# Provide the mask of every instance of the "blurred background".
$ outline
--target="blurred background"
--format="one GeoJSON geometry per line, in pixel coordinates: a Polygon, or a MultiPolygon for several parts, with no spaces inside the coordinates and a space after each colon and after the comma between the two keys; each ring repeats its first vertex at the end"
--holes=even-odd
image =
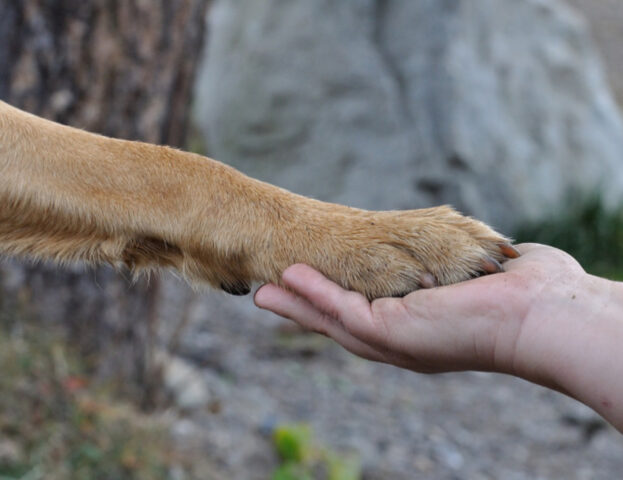
{"type": "MultiPolygon", "coordinates": [[[[372,209],[416,208],[448,203],[520,240],[550,243],[573,253],[590,272],[623,280],[623,119],[623,7],[618,0],[281,0],[22,0],[0,0],[0,99],[38,115],[111,136],[171,145],[214,157],[256,177],[316,198],[372,209]]],[[[355,358],[321,337],[303,332],[252,305],[252,300],[211,292],[194,292],[170,273],[132,283],[127,273],[79,268],[63,269],[4,259],[0,265],[0,479],[457,479],[618,479],[623,468],[623,438],[590,410],[558,394],[509,377],[473,372],[432,376],[419,375],[355,358]]]]}

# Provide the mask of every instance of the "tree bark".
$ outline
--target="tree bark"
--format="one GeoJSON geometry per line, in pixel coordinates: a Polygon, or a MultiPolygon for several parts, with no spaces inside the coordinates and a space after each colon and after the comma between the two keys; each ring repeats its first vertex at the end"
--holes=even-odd
{"type": "MultiPolygon", "coordinates": [[[[188,128],[189,108],[194,78],[203,43],[205,14],[210,0],[0,0],[0,98],[20,108],[56,121],[111,136],[177,146],[184,146],[188,128]]],[[[143,402],[149,404],[151,396],[150,345],[157,315],[158,284],[155,280],[132,282],[108,268],[87,271],[79,268],[61,270],[54,267],[9,261],[3,263],[0,273],[2,309],[28,311],[48,321],[64,321],[83,351],[97,358],[96,367],[104,374],[121,373],[121,380],[135,379],[134,385],[143,385],[143,402]]]]}

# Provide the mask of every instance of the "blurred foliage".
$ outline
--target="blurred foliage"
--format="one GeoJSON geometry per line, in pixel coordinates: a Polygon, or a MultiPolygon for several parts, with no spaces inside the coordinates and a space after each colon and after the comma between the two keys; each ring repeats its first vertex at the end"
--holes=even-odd
{"type": "Polygon", "coordinates": [[[325,447],[316,444],[313,437],[313,431],[309,425],[296,423],[298,424],[287,424],[277,427],[273,433],[273,443],[282,463],[273,474],[272,480],[310,480],[315,479],[338,480],[359,480],[361,476],[361,468],[359,458],[354,455],[346,455],[331,451],[325,447]]]}
{"type": "Polygon", "coordinates": [[[131,406],[114,400],[109,391],[101,385],[91,384],[77,360],[77,356],[52,326],[38,323],[0,319],[0,364],[2,368],[0,379],[0,480],[109,480],[153,480],[173,478],[196,479],[212,478],[208,475],[196,473],[197,465],[190,465],[190,460],[175,451],[168,436],[168,424],[160,417],[143,415],[131,406]]]}
{"type": "Polygon", "coordinates": [[[204,156],[208,156],[208,150],[205,136],[196,125],[190,125],[188,137],[185,145],[185,149],[190,152],[200,155],[204,156]]]}
{"type": "Polygon", "coordinates": [[[567,211],[555,217],[536,223],[524,226],[515,233],[514,237],[518,243],[527,242],[534,242],[546,244],[562,249],[576,258],[589,273],[617,280],[623,280],[623,209],[615,210],[605,208],[597,196],[593,196],[583,201],[572,201],[567,211]]]}
{"type": "Polygon", "coordinates": [[[284,461],[288,461],[302,463],[310,458],[312,451],[312,432],[310,426],[303,424],[291,424],[281,426],[276,428],[273,434],[273,441],[278,454],[284,461]]]}

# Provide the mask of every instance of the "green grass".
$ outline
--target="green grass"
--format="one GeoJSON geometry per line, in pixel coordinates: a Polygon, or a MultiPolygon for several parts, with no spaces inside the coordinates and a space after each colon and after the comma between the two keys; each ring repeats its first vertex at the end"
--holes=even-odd
{"type": "Polygon", "coordinates": [[[309,425],[303,424],[285,424],[277,427],[273,433],[273,445],[280,459],[281,463],[272,476],[272,480],[311,480],[315,479],[336,480],[359,480],[361,476],[361,467],[359,459],[356,455],[343,454],[330,450],[314,441],[313,431],[309,425]]]}
{"type": "MultiPolygon", "coordinates": [[[[110,392],[100,386],[91,384],[76,355],[65,342],[62,335],[54,331],[52,327],[32,322],[14,322],[2,319],[0,325],[0,480],[162,480],[170,478],[173,466],[188,472],[193,469],[181,455],[176,454],[168,435],[168,426],[161,417],[144,415],[131,406],[114,399],[110,392]]],[[[212,478],[205,474],[186,474],[185,479],[212,478]]]]}
{"type": "Polygon", "coordinates": [[[547,244],[562,249],[576,258],[589,273],[617,280],[623,280],[623,209],[615,210],[606,209],[599,200],[594,197],[585,201],[572,203],[567,211],[551,219],[525,226],[519,229],[514,236],[518,243],[527,242],[534,242],[547,244]]]}

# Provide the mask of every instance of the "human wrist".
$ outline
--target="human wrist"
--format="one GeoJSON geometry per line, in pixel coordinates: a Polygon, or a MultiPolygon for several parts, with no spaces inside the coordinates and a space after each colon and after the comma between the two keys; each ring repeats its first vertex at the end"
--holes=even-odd
{"type": "Polygon", "coordinates": [[[620,367],[623,363],[623,353],[621,346],[623,339],[623,283],[611,281],[587,274],[573,291],[567,291],[571,296],[566,308],[561,311],[560,321],[549,320],[550,325],[557,325],[556,335],[551,338],[551,349],[543,359],[543,364],[547,366],[544,370],[543,382],[539,382],[563,392],[590,406],[623,432],[623,381],[620,375],[620,367]]]}

